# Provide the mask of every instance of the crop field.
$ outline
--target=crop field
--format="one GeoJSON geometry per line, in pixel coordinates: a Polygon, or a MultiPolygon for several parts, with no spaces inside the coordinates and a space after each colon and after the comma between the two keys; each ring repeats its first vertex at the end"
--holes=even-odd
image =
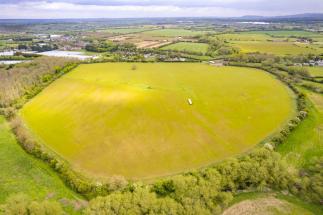
{"type": "Polygon", "coordinates": [[[110,28],[103,31],[105,32],[115,34],[126,34],[137,33],[142,32],[150,29],[140,28],[110,28]]]}
{"type": "Polygon", "coordinates": [[[177,43],[162,47],[161,49],[163,50],[167,50],[184,51],[193,53],[197,53],[204,54],[207,52],[208,48],[208,44],[202,43],[183,42],[178,42],[180,43],[177,43]]]}
{"type": "Polygon", "coordinates": [[[182,29],[158,29],[160,30],[147,31],[142,34],[153,36],[168,37],[180,37],[178,36],[186,37],[190,37],[205,34],[208,32],[206,31],[197,31],[182,29]]]}
{"type": "Polygon", "coordinates": [[[321,36],[321,34],[313,32],[306,31],[302,31],[284,30],[280,30],[276,31],[250,31],[250,33],[262,34],[266,34],[275,37],[279,37],[283,38],[292,37],[316,37],[321,36]]]}
{"type": "Polygon", "coordinates": [[[311,38],[315,41],[322,41],[323,37],[323,34],[315,33],[316,32],[298,31],[246,31],[248,32],[243,32],[229,33],[216,35],[215,37],[218,38],[229,41],[259,41],[278,40],[287,39],[287,38],[291,41],[296,41],[296,38],[292,38],[295,37],[307,37],[311,38]]]}
{"type": "Polygon", "coordinates": [[[0,117],[0,167],[1,171],[0,178],[0,204],[4,202],[5,199],[12,195],[22,192],[29,195],[34,199],[42,200],[46,198],[51,199],[55,199],[57,200],[62,198],[75,199],[79,198],[78,196],[65,186],[62,180],[43,162],[30,156],[19,146],[10,130],[9,126],[3,117],[0,117]]]}
{"type": "Polygon", "coordinates": [[[312,77],[323,77],[323,67],[305,67],[307,68],[309,72],[312,77]]]}
{"type": "Polygon", "coordinates": [[[217,67],[196,63],[121,63],[83,64],[53,83],[23,107],[20,114],[31,131],[46,145],[66,159],[76,168],[95,176],[123,175],[128,178],[150,178],[175,173],[209,164],[246,151],[250,149],[281,127],[294,113],[294,96],[286,86],[269,74],[256,69],[233,67],[217,67]]]}
{"type": "Polygon", "coordinates": [[[215,38],[217,38],[228,41],[265,41],[274,39],[270,36],[262,33],[252,32],[243,32],[241,33],[221,34],[215,36],[215,38]]]}
{"type": "Polygon", "coordinates": [[[277,42],[255,41],[235,41],[230,43],[232,44],[232,45],[239,48],[244,53],[248,53],[257,52],[273,54],[278,55],[290,55],[307,54],[311,53],[316,54],[322,53],[320,49],[316,49],[312,47],[305,47],[297,45],[291,42],[277,42]]]}

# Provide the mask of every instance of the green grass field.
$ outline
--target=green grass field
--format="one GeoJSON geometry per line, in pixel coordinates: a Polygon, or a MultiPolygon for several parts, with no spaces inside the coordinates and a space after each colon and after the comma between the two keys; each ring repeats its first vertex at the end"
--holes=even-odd
{"type": "Polygon", "coordinates": [[[311,53],[316,54],[322,53],[319,49],[303,47],[295,44],[291,42],[277,42],[255,41],[235,41],[231,43],[231,44],[236,47],[240,48],[241,52],[246,53],[258,52],[279,55],[290,55],[307,54],[311,53]]]}
{"type": "Polygon", "coordinates": [[[322,149],[323,141],[323,96],[319,94],[314,93],[307,91],[305,91],[312,103],[311,106],[308,117],[303,121],[287,139],[285,142],[278,147],[278,151],[287,159],[289,163],[294,165],[298,167],[306,167],[309,163],[314,157],[318,157],[323,155],[323,147],[322,149]]]}
{"type": "Polygon", "coordinates": [[[323,67],[305,67],[307,68],[309,72],[312,77],[323,77],[323,67]]]}
{"type": "Polygon", "coordinates": [[[262,33],[252,32],[243,32],[239,33],[223,34],[216,35],[215,38],[217,38],[228,41],[265,41],[274,39],[270,36],[262,33]]]}
{"type": "Polygon", "coordinates": [[[178,36],[186,37],[190,37],[205,34],[209,32],[207,31],[197,31],[182,29],[158,29],[160,30],[147,31],[143,33],[143,34],[151,36],[169,37],[180,37],[178,36]]]}
{"type": "Polygon", "coordinates": [[[323,35],[315,32],[304,31],[300,30],[280,30],[276,31],[251,31],[248,33],[262,34],[266,34],[275,37],[287,38],[288,37],[318,37],[323,36],[323,35]]]}
{"type": "Polygon", "coordinates": [[[66,187],[60,178],[45,164],[41,161],[36,159],[29,155],[19,146],[10,130],[8,125],[2,116],[0,116],[0,167],[1,171],[0,178],[0,204],[4,202],[9,196],[19,193],[24,193],[37,200],[52,199],[56,199],[56,200],[64,198],[71,199],[77,199],[79,197],[66,187]]]}
{"type": "Polygon", "coordinates": [[[20,113],[28,126],[45,144],[58,153],[79,169],[96,176],[124,175],[129,178],[150,178],[179,172],[208,164],[249,150],[275,131],[294,114],[294,101],[287,87],[267,73],[255,69],[235,67],[214,67],[206,64],[190,63],[154,63],[136,64],[137,69],[133,71],[131,63],[104,63],[82,65],[53,83],[23,107],[20,113]],[[193,105],[188,104],[189,97],[193,101],[193,105]]]}
{"type": "Polygon", "coordinates": [[[103,31],[105,32],[115,34],[126,34],[137,33],[149,30],[150,29],[140,28],[109,28],[104,30],[103,31]]]}
{"type": "Polygon", "coordinates": [[[182,42],[177,43],[173,44],[160,48],[163,50],[167,50],[184,51],[193,53],[197,53],[204,54],[207,52],[208,48],[208,44],[202,43],[183,42],[182,42]]]}

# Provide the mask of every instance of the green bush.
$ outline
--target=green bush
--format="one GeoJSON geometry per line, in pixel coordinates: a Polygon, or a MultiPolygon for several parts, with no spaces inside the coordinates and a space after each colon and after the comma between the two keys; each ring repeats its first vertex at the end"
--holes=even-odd
{"type": "Polygon", "coordinates": [[[279,154],[266,148],[255,150],[255,151],[238,159],[229,159],[217,165],[193,172],[175,176],[158,181],[149,186],[134,186],[127,191],[114,193],[105,197],[99,197],[92,200],[86,210],[86,214],[97,214],[101,213],[114,214],[162,214],[167,211],[165,214],[220,214],[223,209],[227,207],[232,200],[234,194],[241,190],[252,189],[257,189],[261,191],[272,189],[287,190],[293,188],[294,181],[296,181],[296,175],[288,171],[288,167],[281,158],[279,154]]]}
{"type": "Polygon", "coordinates": [[[0,205],[0,214],[9,215],[60,215],[65,214],[61,206],[61,205],[56,202],[50,201],[43,201],[41,202],[33,201],[27,196],[23,194],[16,194],[16,195],[9,197],[3,205],[0,205]]]}

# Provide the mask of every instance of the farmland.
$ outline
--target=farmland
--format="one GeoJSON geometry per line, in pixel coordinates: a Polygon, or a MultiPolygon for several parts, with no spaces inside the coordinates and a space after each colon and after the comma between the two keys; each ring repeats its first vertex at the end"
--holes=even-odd
{"type": "Polygon", "coordinates": [[[163,29],[148,31],[143,33],[143,34],[151,36],[168,37],[188,37],[200,35],[207,33],[208,32],[202,31],[196,31],[184,29],[173,29],[169,28],[171,29],[163,29]]]}
{"type": "Polygon", "coordinates": [[[101,31],[113,34],[121,35],[122,34],[126,34],[137,33],[142,32],[146,30],[149,30],[149,28],[145,29],[146,28],[108,28],[110,29],[103,30],[101,31]]]}
{"type": "Polygon", "coordinates": [[[169,50],[182,51],[191,53],[195,53],[204,54],[207,52],[208,48],[208,44],[202,43],[198,43],[184,42],[181,42],[177,43],[162,47],[161,49],[164,50],[169,50]]]}
{"type": "Polygon", "coordinates": [[[239,48],[242,53],[246,53],[257,52],[273,54],[282,56],[285,55],[312,54],[317,54],[322,53],[323,49],[319,43],[314,41],[320,41],[323,37],[323,35],[318,33],[313,32],[301,31],[247,31],[245,32],[239,32],[233,33],[219,34],[212,37],[215,39],[219,39],[227,42],[231,45],[235,47],[239,48]],[[306,37],[311,39],[315,42],[311,43],[296,42],[298,37],[306,37]]]}
{"type": "Polygon", "coordinates": [[[304,37],[311,38],[315,41],[321,41],[323,38],[323,34],[315,33],[316,32],[298,31],[248,31],[244,32],[228,33],[215,35],[214,37],[229,41],[280,41],[288,39],[290,41],[296,41],[296,38],[300,37],[304,37]]]}
{"type": "Polygon", "coordinates": [[[250,149],[276,130],[293,115],[293,102],[290,91],[271,76],[258,70],[232,67],[216,67],[200,64],[136,64],[135,69],[131,63],[108,63],[106,64],[83,65],[52,84],[25,106],[20,113],[28,126],[45,144],[72,163],[75,167],[97,176],[104,176],[120,174],[130,178],[146,178],[179,172],[190,168],[202,166],[245,151],[250,149]],[[187,105],[188,98],[193,100],[194,105],[187,105]]]}
{"type": "Polygon", "coordinates": [[[219,38],[223,40],[230,41],[265,41],[273,39],[272,37],[268,35],[255,32],[240,32],[242,33],[220,34],[215,36],[215,38],[219,38]]]}
{"type": "Polygon", "coordinates": [[[273,54],[278,55],[286,55],[303,54],[307,54],[314,53],[312,54],[320,53],[320,50],[318,49],[313,48],[309,47],[302,47],[290,42],[280,42],[250,41],[235,41],[231,43],[233,46],[237,47],[244,53],[248,53],[257,52],[273,54]]]}
{"type": "MultiPolygon", "coordinates": [[[[176,7],[159,7],[155,1],[150,12],[157,18],[96,19],[0,20],[0,155],[0,214],[76,214],[92,215],[97,214],[173,214],[229,215],[234,214],[322,214],[323,150],[323,69],[323,15],[311,14],[284,17],[242,17],[230,18],[196,17],[157,17],[162,8],[180,12],[176,7]],[[87,55],[76,59],[71,53],[87,55]],[[59,57],[57,53],[66,53],[59,57]]],[[[126,3],[107,3],[102,0],[97,8],[84,2],[78,9],[87,8],[87,16],[96,8],[108,16],[126,3]]],[[[136,11],[148,2],[143,1],[116,15],[121,16],[129,10],[138,17],[144,14],[136,11]]],[[[55,12],[54,7],[68,6],[51,0],[50,11],[55,12]]],[[[207,3],[205,7],[198,9],[200,14],[212,8],[213,3],[207,3]]],[[[185,11],[195,16],[189,6],[185,11]]]]}
{"type": "Polygon", "coordinates": [[[305,67],[307,68],[309,72],[312,77],[323,77],[323,67],[305,67]]]}
{"type": "Polygon", "coordinates": [[[46,199],[44,198],[55,199],[68,198],[74,200],[80,197],[66,187],[57,175],[45,164],[41,161],[30,156],[23,151],[16,141],[13,134],[11,132],[8,124],[3,117],[0,117],[0,167],[1,171],[0,178],[0,204],[11,195],[19,193],[24,193],[29,195],[34,199],[46,199]]]}
{"type": "Polygon", "coordinates": [[[253,33],[266,34],[271,36],[274,37],[286,38],[291,37],[316,37],[321,36],[323,35],[315,32],[291,30],[278,30],[276,31],[253,31],[253,33]]]}

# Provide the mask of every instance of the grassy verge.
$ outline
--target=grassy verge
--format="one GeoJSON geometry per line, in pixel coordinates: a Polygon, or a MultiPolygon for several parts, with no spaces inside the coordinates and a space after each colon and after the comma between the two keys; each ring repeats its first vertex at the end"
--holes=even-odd
{"type": "Polygon", "coordinates": [[[24,193],[36,200],[51,199],[55,200],[68,199],[72,200],[79,199],[79,196],[66,187],[59,177],[45,163],[30,156],[19,146],[10,130],[8,125],[4,118],[0,115],[0,167],[1,171],[0,178],[0,203],[2,203],[11,195],[18,193],[24,193]]]}
{"type": "Polygon", "coordinates": [[[311,159],[315,157],[322,156],[323,154],[322,143],[323,145],[323,113],[320,109],[319,102],[323,100],[323,96],[318,94],[310,93],[307,90],[306,92],[310,99],[309,104],[309,112],[308,116],[291,134],[286,140],[285,142],[278,147],[278,152],[280,152],[288,161],[291,164],[298,167],[306,167],[309,163],[311,159]]]}

